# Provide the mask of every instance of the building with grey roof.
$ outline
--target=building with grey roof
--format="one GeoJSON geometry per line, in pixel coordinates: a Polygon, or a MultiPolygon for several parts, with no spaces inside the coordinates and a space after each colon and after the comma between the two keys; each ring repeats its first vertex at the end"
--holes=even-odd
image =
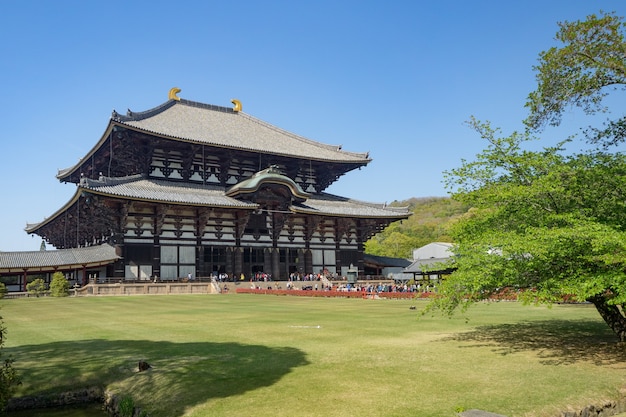
{"type": "Polygon", "coordinates": [[[171,89],[168,101],[150,110],[122,115],[114,111],[103,134],[75,166],[58,171],[59,181],[76,183],[76,192],[67,203],[41,222],[27,226],[26,231],[40,236],[58,249],[88,248],[106,244],[116,248],[119,258],[112,261],[101,275],[131,280],[158,278],[163,280],[219,274],[234,279],[248,279],[261,272],[281,280],[293,274],[316,273],[320,271],[343,275],[351,264],[363,269],[363,243],[391,223],[409,217],[409,210],[328,194],[324,190],[346,173],[365,166],[371,161],[367,153],[347,152],[339,145],[327,145],[286,131],[244,113],[239,101],[233,99],[234,107],[223,107],[190,101],[178,97],[179,89],[171,89]]]}
{"type": "Polygon", "coordinates": [[[95,278],[102,272],[106,271],[106,266],[113,263],[121,258],[114,247],[108,244],[67,249],[11,252],[0,252],[0,279],[6,286],[9,291],[20,291],[25,290],[25,285],[29,277],[39,277],[50,283],[52,273],[60,272],[77,284],[75,277],[82,276],[87,277],[91,276],[95,278]]]}

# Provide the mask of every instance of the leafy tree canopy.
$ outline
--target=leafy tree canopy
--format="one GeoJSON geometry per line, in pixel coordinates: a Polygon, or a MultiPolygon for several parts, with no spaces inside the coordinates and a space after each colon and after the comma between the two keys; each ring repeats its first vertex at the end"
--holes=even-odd
{"type": "Polygon", "coordinates": [[[553,302],[568,296],[576,300],[593,302],[604,319],[623,341],[626,337],[626,319],[619,308],[626,305],[626,159],[623,155],[597,152],[565,155],[562,145],[538,151],[524,150],[524,145],[532,138],[527,134],[516,134],[506,137],[498,137],[498,132],[487,123],[471,120],[470,125],[490,144],[475,160],[447,173],[448,186],[454,189],[453,198],[473,207],[451,227],[457,255],[456,262],[458,269],[440,287],[440,297],[432,305],[450,313],[458,306],[486,298],[505,287],[525,289],[528,301],[553,302]]]}
{"type": "Polygon", "coordinates": [[[447,184],[455,199],[473,208],[454,225],[452,233],[456,247],[457,271],[440,286],[440,297],[430,306],[450,312],[473,301],[487,298],[504,287],[524,289],[527,301],[552,302],[567,297],[592,303],[621,341],[626,341],[626,195],[626,158],[622,153],[607,153],[608,146],[626,140],[626,118],[610,121],[601,129],[591,127],[589,139],[605,146],[591,152],[565,153],[569,139],[540,151],[529,151],[528,142],[536,139],[529,132],[538,132],[545,124],[558,125],[565,110],[572,105],[581,107],[588,114],[608,111],[601,104],[611,87],[623,89],[626,85],[626,46],[623,35],[625,25],[613,14],[590,15],[586,21],[560,23],[557,38],[563,44],[541,53],[536,67],[538,86],[529,96],[530,115],[526,121],[529,131],[504,137],[488,124],[473,119],[468,123],[489,145],[472,161],[462,161],[461,166],[446,173],[447,184]]]}
{"type": "MultiPolygon", "coordinates": [[[[559,23],[559,29],[556,38],[562,45],[540,53],[538,66],[533,67],[536,71],[537,89],[529,95],[526,105],[531,113],[525,122],[532,129],[538,130],[547,125],[556,126],[560,124],[562,114],[572,106],[580,107],[588,115],[610,111],[603,103],[609,92],[626,89],[626,43],[624,39],[625,23],[613,13],[602,13],[598,15],[589,15],[585,21],[565,22],[559,23]]],[[[590,127],[587,132],[590,141],[609,146],[626,140],[626,115],[613,120],[608,120],[603,127],[590,127]]]]}

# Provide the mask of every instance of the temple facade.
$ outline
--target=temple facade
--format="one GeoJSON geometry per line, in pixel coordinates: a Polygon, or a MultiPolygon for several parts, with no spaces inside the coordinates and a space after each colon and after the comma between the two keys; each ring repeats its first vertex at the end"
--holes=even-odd
{"type": "Polygon", "coordinates": [[[64,206],[40,223],[27,225],[26,232],[38,235],[58,249],[78,248],[109,244],[115,247],[120,258],[111,263],[100,275],[136,280],[158,278],[162,280],[223,274],[232,279],[247,279],[261,272],[279,280],[295,274],[324,273],[343,276],[351,266],[363,269],[363,243],[391,223],[409,217],[408,209],[358,201],[326,193],[325,189],[347,172],[367,165],[371,160],[368,154],[344,151],[340,146],[323,144],[286,131],[244,113],[238,100],[233,100],[234,107],[221,107],[178,98],[179,89],[172,89],[166,102],[150,110],[120,114],[114,111],[103,134],[92,149],[74,166],[57,172],[59,181],[76,183],[76,193],[64,206]]]}

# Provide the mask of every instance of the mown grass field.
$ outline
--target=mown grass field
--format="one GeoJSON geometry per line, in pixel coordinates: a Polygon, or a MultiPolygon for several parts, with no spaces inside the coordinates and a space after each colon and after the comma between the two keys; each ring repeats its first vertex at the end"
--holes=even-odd
{"type": "Polygon", "coordinates": [[[510,416],[556,416],[561,411],[617,397],[620,389],[626,385],[626,350],[616,341],[593,307],[586,305],[557,305],[552,308],[524,306],[510,302],[478,305],[452,318],[418,314],[427,301],[336,299],[232,294],[224,295],[148,296],[74,298],[38,298],[2,300],[0,312],[8,330],[5,351],[12,355],[24,382],[17,395],[30,395],[99,385],[118,393],[131,395],[139,406],[153,417],[202,416],[336,416],[455,416],[457,410],[480,409],[510,416]],[[139,359],[149,362],[153,369],[141,373],[136,370],[139,359]]]}

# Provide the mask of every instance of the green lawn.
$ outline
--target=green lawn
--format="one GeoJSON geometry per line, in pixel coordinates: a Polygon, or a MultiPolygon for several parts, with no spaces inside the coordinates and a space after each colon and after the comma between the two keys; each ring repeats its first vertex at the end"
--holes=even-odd
{"type": "Polygon", "coordinates": [[[337,299],[230,294],[221,295],[96,297],[55,299],[51,298],[4,300],[0,303],[7,330],[6,351],[13,355],[24,382],[18,394],[25,395],[100,385],[119,393],[130,394],[152,417],[203,416],[377,416],[456,416],[455,410],[476,408],[510,416],[553,416],[570,406],[577,407],[617,397],[619,389],[626,385],[626,353],[590,305],[530,307],[508,302],[478,305],[451,319],[438,316],[418,316],[426,301],[337,299]],[[136,369],[138,360],[147,360],[154,368],[140,374],[136,369]]]}

